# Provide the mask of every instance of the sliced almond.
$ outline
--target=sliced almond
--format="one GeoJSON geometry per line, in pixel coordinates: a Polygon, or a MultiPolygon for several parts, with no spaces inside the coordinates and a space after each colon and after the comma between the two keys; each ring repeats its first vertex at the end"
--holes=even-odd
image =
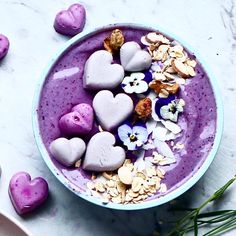
{"type": "Polygon", "coordinates": [[[94,190],[95,188],[95,186],[93,182],[87,182],[87,184],[86,184],[88,189],[90,190],[94,190]]]}
{"type": "Polygon", "coordinates": [[[189,66],[187,66],[187,70],[190,76],[194,77],[196,74],[195,69],[194,71],[193,67],[189,66]]]}
{"type": "Polygon", "coordinates": [[[174,67],[170,66],[168,67],[164,70],[168,73],[173,74],[177,72],[172,68],[174,67]]]}
{"type": "Polygon", "coordinates": [[[192,60],[188,59],[187,61],[186,59],[186,64],[194,68],[196,66],[197,62],[194,60],[192,60]]]}
{"type": "Polygon", "coordinates": [[[97,182],[96,184],[95,182],[95,187],[96,191],[101,193],[105,192],[105,188],[102,182],[97,182]]]}
{"type": "Polygon", "coordinates": [[[146,175],[142,172],[137,172],[136,175],[137,177],[141,177],[144,181],[146,179],[146,175]]]}
{"type": "Polygon", "coordinates": [[[175,71],[181,76],[184,78],[185,78],[189,77],[189,73],[187,69],[187,67],[184,63],[177,59],[173,60],[172,61],[172,66],[175,71]]]}
{"type": "Polygon", "coordinates": [[[162,73],[155,73],[154,75],[154,79],[157,80],[161,81],[165,81],[166,79],[165,75],[162,73]]]}
{"type": "Polygon", "coordinates": [[[110,188],[111,188],[115,187],[116,183],[115,185],[115,181],[111,180],[107,181],[106,182],[106,186],[110,188]]]}
{"type": "Polygon", "coordinates": [[[122,193],[126,191],[126,185],[119,181],[118,183],[117,181],[117,189],[119,193],[122,193]]]}
{"type": "Polygon", "coordinates": [[[95,180],[97,177],[97,176],[93,171],[91,178],[91,180],[95,180]]]}
{"type": "Polygon", "coordinates": [[[148,168],[145,170],[148,177],[151,177],[156,175],[156,171],[155,167],[150,167],[152,168],[148,168]]]}
{"type": "Polygon", "coordinates": [[[81,166],[81,162],[83,161],[79,160],[75,163],[75,167],[78,168],[81,166]]]}
{"type": "Polygon", "coordinates": [[[133,176],[132,178],[132,173],[128,167],[123,166],[119,168],[118,171],[118,175],[121,182],[127,185],[131,185],[132,184],[133,176]]]}
{"type": "Polygon", "coordinates": [[[159,95],[159,97],[161,93],[161,97],[168,97],[169,96],[169,92],[165,89],[161,89],[159,95]]]}
{"type": "Polygon", "coordinates": [[[109,180],[113,179],[112,178],[112,172],[103,172],[102,175],[103,177],[109,180]]]}
{"type": "Polygon", "coordinates": [[[173,75],[167,72],[165,72],[163,73],[165,77],[169,80],[174,80],[175,78],[173,75]]]}
{"type": "Polygon", "coordinates": [[[161,178],[162,180],[164,177],[164,176],[160,170],[159,168],[155,170],[157,171],[156,172],[157,176],[161,178]]]}
{"type": "Polygon", "coordinates": [[[115,196],[117,197],[112,197],[111,200],[112,202],[117,204],[121,203],[121,196],[115,196]]]}
{"type": "Polygon", "coordinates": [[[166,184],[162,183],[160,186],[159,192],[161,193],[165,193],[167,191],[167,187],[166,184]]]}
{"type": "Polygon", "coordinates": [[[141,188],[144,181],[141,177],[135,177],[133,180],[131,188],[133,191],[134,192],[139,192],[141,188]]]}
{"type": "Polygon", "coordinates": [[[113,197],[115,197],[119,195],[119,193],[117,189],[116,188],[112,188],[110,189],[109,190],[109,194],[113,197]]]}

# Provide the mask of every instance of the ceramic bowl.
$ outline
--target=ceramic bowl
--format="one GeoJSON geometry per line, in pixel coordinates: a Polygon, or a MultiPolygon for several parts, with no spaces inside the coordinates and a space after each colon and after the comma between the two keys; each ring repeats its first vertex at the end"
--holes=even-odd
{"type": "Polygon", "coordinates": [[[6,213],[0,211],[0,236],[11,236],[15,235],[20,236],[27,236],[32,235],[25,229],[26,228],[22,225],[16,220],[12,217],[6,213]]]}
{"type": "MultiPolygon", "coordinates": [[[[148,208],[160,205],[169,202],[182,194],[194,185],[204,174],[212,162],[215,156],[221,140],[223,123],[223,112],[220,94],[216,80],[204,61],[197,52],[182,40],[176,36],[157,26],[146,26],[134,24],[118,24],[114,25],[111,25],[93,30],[89,32],[85,31],[69,40],[53,57],[42,74],[36,89],[33,105],[33,129],[37,145],[44,160],[51,171],[62,184],[80,197],[90,202],[104,207],[123,210],[132,210],[148,208]],[[215,137],[212,143],[212,147],[204,160],[194,173],[185,178],[176,188],[164,195],[158,198],[153,198],[144,202],[136,204],[129,204],[125,205],[112,203],[104,204],[100,200],[85,193],[84,187],[74,182],[65,174],[64,170],[59,168],[51,158],[45,146],[40,133],[38,115],[37,111],[39,106],[40,97],[45,79],[50,72],[50,71],[60,57],[67,49],[80,42],[94,35],[98,32],[104,29],[109,29],[118,28],[124,26],[139,29],[147,29],[151,31],[158,31],[169,37],[178,41],[190,52],[194,52],[194,54],[209,78],[211,88],[212,88],[216,105],[216,114],[217,118],[216,123],[216,130],[215,137]]],[[[57,100],[57,97],[53,98],[57,100]]]]}

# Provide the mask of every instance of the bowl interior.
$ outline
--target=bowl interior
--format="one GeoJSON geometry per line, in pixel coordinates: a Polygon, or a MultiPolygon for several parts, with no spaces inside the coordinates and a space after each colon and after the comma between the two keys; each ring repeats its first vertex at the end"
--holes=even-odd
{"type": "MultiPolygon", "coordinates": [[[[183,41],[164,33],[165,31],[142,26],[126,24],[103,27],[89,33],[85,32],[71,39],[54,57],[45,70],[42,75],[38,85],[34,103],[33,114],[33,124],[36,141],[43,158],[50,169],[61,182],[72,191],[81,197],[96,204],[117,209],[141,209],[159,205],[171,200],[184,192],[192,186],[206,171],[213,159],[219,145],[222,132],[223,115],[222,114],[222,107],[216,82],[212,75],[198,55],[192,53],[183,41]],[[90,92],[85,91],[82,86],[82,78],[84,65],[89,56],[95,51],[103,48],[103,39],[107,37],[115,27],[123,30],[126,41],[136,41],[149,32],[154,31],[159,31],[171,40],[177,40],[181,43],[192,58],[196,58],[198,64],[196,68],[197,75],[188,82],[184,89],[182,89],[180,95],[186,102],[185,113],[180,119],[180,123],[184,129],[183,134],[176,141],[183,144],[185,148],[181,151],[173,151],[177,159],[177,163],[163,168],[167,172],[164,182],[167,186],[168,190],[166,194],[158,194],[152,197],[145,202],[133,205],[129,204],[125,205],[111,203],[104,205],[97,199],[88,195],[86,189],[86,184],[90,178],[90,174],[85,172],[81,169],[63,167],[51,157],[48,151],[49,144],[55,139],[61,136],[58,126],[58,120],[64,114],[70,111],[71,107],[79,103],[84,102],[91,104],[94,94],[90,92]]],[[[91,134],[85,138],[86,142],[91,136],[91,134]]],[[[97,127],[94,127],[94,132],[97,132],[97,127]]]]}

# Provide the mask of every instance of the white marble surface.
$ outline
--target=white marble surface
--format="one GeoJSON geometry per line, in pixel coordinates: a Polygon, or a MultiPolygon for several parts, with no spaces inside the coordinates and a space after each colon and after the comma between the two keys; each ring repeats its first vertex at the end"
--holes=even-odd
{"type": "MultiPolygon", "coordinates": [[[[124,235],[152,235],[154,230],[159,228],[158,221],[163,220],[162,228],[168,228],[167,220],[175,216],[167,212],[168,204],[163,206],[143,211],[129,212],[114,211],[98,207],[81,200],[61,185],[48,169],[41,158],[36,146],[33,136],[31,122],[31,105],[35,86],[40,73],[47,62],[53,54],[68,38],[56,34],[52,26],[56,12],[75,2],[71,0],[0,0],[0,32],[8,36],[12,44],[8,56],[0,64],[0,161],[3,171],[0,183],[0,209],[6,211],[21,221],[35,236],[46,235],[81,235],[85,236],[98,235],[124,235]],[[35,213],[24,218],[18,217],[11,204],[8,195],[8,185],[10,177],[20,170],[28,171],[33,176],[44,176],[50,184],[50,197],[46,205],[35,213]]],[[[206,0],[202,1],[186,0],[151,0],[147,1],[139,0],[134,1],[122,0],[85,0],[81,2],[87,10],[87,22],[85,28],[90,29],[102,25],[115,22],[140,22],[155,23],[183,38],[199,52],[206,60],[218,79],[224,102],[225,118],[225,125],[223,139],[218,153],[213,163],[203,178],[189,191],[177,200],[181,206],[182,201],[185,206],[193,206],[201,202],[236,173],[236,121],[236,114],[235,110],[236,92],[236,4],[236,0],[206,0]]],[[[236,187],[234,185],[224,199],[224,203],[215,207],[236,208],[236,187]]],[[[161,235],[165,235],[163,230],[161,235]]]]}

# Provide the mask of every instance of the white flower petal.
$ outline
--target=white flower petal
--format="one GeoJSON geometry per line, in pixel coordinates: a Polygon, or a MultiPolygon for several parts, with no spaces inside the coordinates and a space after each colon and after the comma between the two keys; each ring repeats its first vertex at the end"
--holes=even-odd
{"type": "Polygon", "coordinates": [[[127,146],[128,150],[135,150],[136,148],[136,142],[129,141],[131,140],[129,139],[124,141],[124,145],[127,146]]]}
{"type": "Polygon", "coordinates": [[[122,84],[129,84],[129,83],[134,81],[134,79],[132,77],[128,76],[127,76],[123,79],[122,84]]]}
{"type": "Polygon", "coordinates": [[[157,98],[157,94],[153,91],[151,91],[147,96],[148,99],[149,97],[152,101],[156,99],[157,98]]]}
{"type": "Polygon", "coordinates": [[[156,121],[160,121],[160,119],[156,113],[155,111],[155,107],[156,101],[159,99],[157,98],[153,100],[152,103],[152,114],[151,114],[153,119],[156,121]]]}
{"type": "Polygon", "coordinates": [[[166,135],[168,131],[163,125],[161,122],[158,122],[157,125],[152,134],[152,137],[153,139],[157,139],[161,141],[165,141],[166,139],[166,135]]]}
{"type": "Polygon", "coordinates": [[[130,86],[132,85],[128,84],[124,87],[123,88],[123,89],[126,93],[131,94],[135,92],[135,86],[130,86]]]}
{"type": "Polygon", "coordinates": [[[154,142],[159,154],[163,155],[164,156],[173,160],[174,161],[176,161],[176,159],[171,149],[167,143],[159,140],[157,139],[155,139],[154,142]]]}
{"type": "Polygon", "coordinates": [[[148,134],[151,134],[155,128],[157,124],[157,122],[153,119],[148,119],[146,123],[146,127],[147,127],[148,134]]]}
{"type": "Polygon", "coordinates": [[[177,136],[172,132],[168,130],[168,132],[166,134],[165,141],[174,140],[177,136]]]}
{"type": "Polygon", "coordinates": [[[131,127],[125,124],[121,126],[118,128],[118,135],[120,139],[120,140],[124,142],[126,139],[127,141],[127,137],[129,140],[129,138],[128,134],[130,133],[131,135],[132,131],[131,127]]]}
{"type": "Polygon", "coordinates": [[[142,142],[142,143],[146,142],[148,138],[148,134],[147,129],[141,126],[134,126],[133,129],[133,134],[135,134],[138,140],[142,142]]]}
{"type": "Polygon", "coordinates": [[[139,84],[138,84],[134,86],[135,88],[135,93],[143,93],[147,91],[148,89],[148,84],[144,81],[140,81],[139,84]]]}
{"type": "Polygon", "coordinates": [[[142,149],[147,150],[151,150],[155,148],[155,146],[153,144],[149,143],[145,144],[142,146],[142,149]]]}
{"type": "Polygon", "coordinates": [[[134,164],[134,166],[139,170],[137,171],[141,171],[145,169],[146,167],[146,165],[144,159],[145,151],[143,150],[141,150],[135,153],[135,154],[137,158],[134,164]]]}
{"type": "Polygon", "coordinates": [[[139,81],[144,79],[145,75],[144,74],[140,72],[135,72],[137,73],[132,73],[130,76],[132,79],[133,82],[135,78],[136,79],[139,81]]]}
{"type": "Polygon", "coordinates": [[[162,124],[169,130],[175,134],[177,134],[181,132],[181,127],[178,125],[170,121],[167,121],[161,120],[162,124]]]}

